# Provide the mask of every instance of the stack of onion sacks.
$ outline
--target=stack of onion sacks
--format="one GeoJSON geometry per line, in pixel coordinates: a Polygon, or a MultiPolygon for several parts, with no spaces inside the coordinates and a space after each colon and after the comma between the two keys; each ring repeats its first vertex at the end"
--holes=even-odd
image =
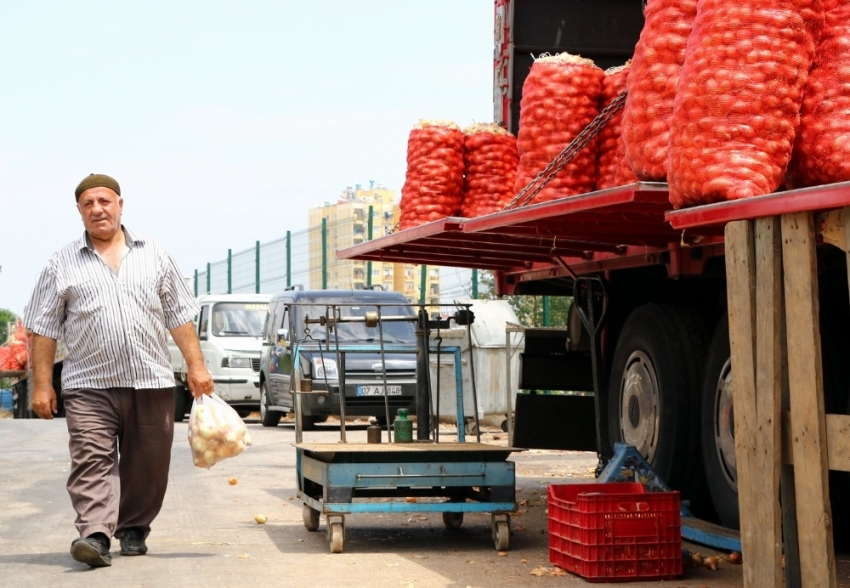
{"type": "Polygon", "coordinates": [[[685,58],[685,50],[697,10],[697,0],[648,0],[645,10],[645,23],[635,50],[627,85],[629,92],[623,113],[622,128],[627,158],[637,178],[646,181],[667,181],[668,148],[671,126],[671,119],[679,78],[680,70],[685,58]]]}
{"type": "Polygon", "coordinates": [[[193,456],[194,466],[208,469],[220,461],[239,454],[252,444],[251,437],[244,423],[235,411],[216,395],[198,397],[194,402],[190,416],[188,437],[193,456]]]}
{"type": "Polygon", "coordinates": [[[18,371],[27,369],[27,333],[24,327],[19,324],[16,328],[15,332],[9,339],[8,346],[0,347],[0,370],[18,371]]]}
{"type": "Polygon", "coordinates": [[[461,216],[468,218],[481,216],[502,210],[513,199],[518,161],[516,138],[510,133],[498,125],[490,123],[476,123],[464,129],[464,155],[465,167],[464,190],[461,208],[461,216]]]}
{"type": "MultiPolygon", "coordinates": [[[[621,131],[622,123],[622,111],[614,116],[600,132],[598,136],[599,144],[598,149],[596,191],[617,186],[625,185],[636,181],[636,177],[625,156],[625,146],[621,131]]],[[[630,67],[629,61],[625,65],[606,69],[601,88],[600,111],[611,104],[626,88],[630,67]]]]}
{"type": "Polygon", "coordinates": [[[825,21],[820,40],[804,91],[801,109],[801,120],[785,182],[791,187],[805,187],[846,181],[850,181],[850,2],[846,0],[821,0],[825,21]]]}
{"type": "Polygon", "coordinates": [[[750,197],[771,193],[783,183],[799,121],[803,90],[823,25],[823,15],[819,0],[760,0],[757,8],[724,0],[701,0],[680,77],[672,120],[674,131],[670,139],[669,184],[671,204],[677,208],[750,197]]]}
{"type": "Polygon", "coordinates": [[[402,188],[400,207],[400,230],[454,215],[459,212],[463,189],[464,161],[464,135],[458,126],[450,121],[437,121],[420,120],[411,132],[408,141],[406,180],[402,188]]]}
{"type": "MultiPolygon", "coordinates": [[[[536,59],[523,86],[520,114],[520,127],[517,139],[519,160],[515,190],[517,193],[528,184],[599,114],[599,99],[604,72],[590,60],[565,53],[554,55],[545,55],[536,59]]],[[[535,197],[532,203],[543,202],[559,198],[593,191],[596,181],[596,162],[598,142],[594,137],[535,197]]]]}

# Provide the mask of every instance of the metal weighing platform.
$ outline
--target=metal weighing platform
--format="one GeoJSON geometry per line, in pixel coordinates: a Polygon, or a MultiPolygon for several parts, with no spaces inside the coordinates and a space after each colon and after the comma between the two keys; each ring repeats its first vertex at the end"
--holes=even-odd
{"type": "MultiPolygon", "coordinates": [[[[431,431],[430,415],[417,414],[416,440],[404,443],[393,440],[388,427],[389,443],[352,443],[345,440],[344,394],[341,394],[341,441],[337,443],[304,443],[297,417],[302,391],[295,389],[296,415],[296,470],[299,498],[303,503],[302,511],[304,525],[310,531],[318,531],[321,515],[326,517],[328,539],[331,553],[342,553],[344,545],[346,515],[380,513],[441,513],[446,529],[457,529],[463,524],[464,513],[490,513],[492,538],[496,549],[503,552],[510,547],[510,516],[516,509],[515,484],[515,463],[506,460],[511,454],[522,449],[481,443],[479,433],[476,442],[465,442],[463,393],[461,371],[461,352],[459,347],[434,347],[429,344],[430,329],[438,329],[448,327],[448,320],[428,318],[428,313],[422,308],[418,315],[381,317],[380,307],[376,313],[368,313],[361,320],[369,326],[379,326],[381,322],[406,320],[417,323],[417,346],[384,345],[382,331],[379,327],[380,345],[332,345],[328,336],[326,352],[336,355],[340,374],[344,374],[345,354],[367,352],[408,351],[417,355],[417,395],[430,394],[430,386],[427,355],[454,354],[458,416],[457,442],[439,442],[439,427],[434,427],[434,439],[430,439],[431,431]]],[[[358,318],[341,316],[337,308],[332,308],[322,317],[305,322],[318,322],[332,330],[334,322],[356,321],[358,318]]],[[[467,308],[454,316],[465,322],[475,320],[467,308]]],[[[477,430],[477,397],[473,375],[473,398],[477,430]]],[[[339,389],[345,390],[344,375],[339,389]]],[[[470,369],[474,371],[474,365],[470,357],[470,369]]],[[[439,369],[436,388],[439,392],[439,369]]]]}
{"type": "Polygon", "coordinates": [[[359,513],[441,513],[446,527],[453,530],[461,526],[465,512],[491,513],[491,527],[495,548],[501,551],[509,549],[510,515],[516,508],[515,491],[515,464],[505,460],[515,449],[479,443],[413,443],[372,444],[352,443],[341,444],[296,443],[299,496],[303,503],[303,519],[305,527],[311,531],[318,530],[320,515],[326,515],[328,537],[331,553],[343,552],[345,515],[359,513]],[[382,498],[404,498],[404,501],[369,501],[382,498]],[[423,501],[431,498],[443,498],[443,501],[423,501]]]}

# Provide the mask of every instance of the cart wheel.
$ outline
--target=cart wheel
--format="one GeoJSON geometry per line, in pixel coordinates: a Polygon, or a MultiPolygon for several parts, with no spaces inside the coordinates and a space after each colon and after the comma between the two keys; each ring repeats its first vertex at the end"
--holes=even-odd
{"type": "Polygon", "coordinates": [[[444,524],[447,529],[459,529],[462,525],[464,516],[463,512],[443,512],[442,516],[444,524]]]}
{"type": "Polygon", "coordinates": [[[509,527],[507,521],[503,520],[498,520],[493,522],[492,527],[492,535],[494,542],[495,549],[498,551],[507,551],[509,548],[509,527]]]}
{"type": "Polygon", "coordinates": [[[343,522],[334,522],[329,524],[328,529],[328,534],[331,553],[343,553],[344,535],[344,526],[343,522]]]}
{"type": "Polygon", "coordinates": [[[312,532],[317,531],[319,527],[320,513],[307,504],[303,504],[302,509],[302,516],[304,525],[307,530],[312,532]]]}

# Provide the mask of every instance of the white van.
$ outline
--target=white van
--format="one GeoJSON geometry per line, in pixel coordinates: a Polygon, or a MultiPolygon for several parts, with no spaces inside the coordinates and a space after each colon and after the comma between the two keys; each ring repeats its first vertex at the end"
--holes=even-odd
{"type": "MultiPolygon", "coordinates": [[[[271,294],[218,294],[200,296],[197,300],[201,310],[195,321],[196,327],[205,364],[215,384],[215,392],[243,417],[259,409],[260,393],[260,362],[262,347],[262,334],[271,294]]],[[[181,353],[169,335],[169,346],[176,381],[175,404],[175,421],[182,421],[191,407],[192,399],[187,386],[187,367],[181,353]]]]}

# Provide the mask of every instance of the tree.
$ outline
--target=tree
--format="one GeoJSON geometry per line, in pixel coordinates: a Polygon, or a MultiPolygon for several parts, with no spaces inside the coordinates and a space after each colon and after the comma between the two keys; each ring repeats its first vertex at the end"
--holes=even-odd
{"type": "MultiPolygon", "coordinates": [[[[566,296],[549,296],[549,324],[544,326],[544,307],[543,296],[513,295],[500,297],[509,303],[515,312],[520,323],[528,327],[539,327],[543,326],[564,327],[568,325],[569,310],[574,298],[566,296]]],[[[479,276],[479,299],[500,299],[495,293],[495,281],[493,273],[489,271],[480,271],[479,276]]]]}
{"type": "Polygon", "coordinates": [[[9,328],[10,322],[13,329],[18,316],[10,310],[0,308],[0,345],[5,344],[8,340],[10,333],[9,328]]]}

